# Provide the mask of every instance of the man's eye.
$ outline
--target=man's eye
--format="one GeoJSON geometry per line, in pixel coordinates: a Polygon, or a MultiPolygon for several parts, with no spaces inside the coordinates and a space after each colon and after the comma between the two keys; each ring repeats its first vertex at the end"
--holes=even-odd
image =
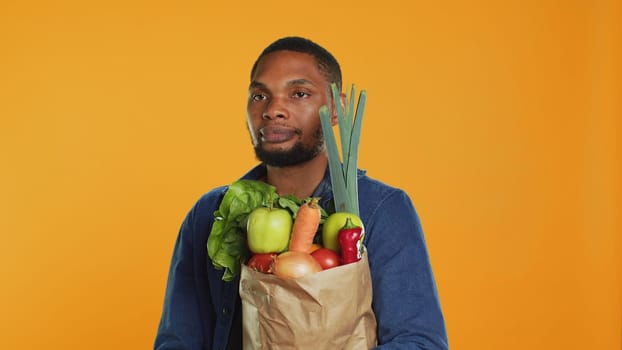
{"type": "Polygon", "coordinates": [[[260,101],[266,99],[266,96],[263,94],[253,94],[251,97],[253,101],[260,101]]]}
{"type": "Polygon", "coordinates": [[[303,98],[308,96],[309,95],[305,92],[301,91],[297,91],[295,92],[294,93],[294,97],[299,98],[303,98]]]}

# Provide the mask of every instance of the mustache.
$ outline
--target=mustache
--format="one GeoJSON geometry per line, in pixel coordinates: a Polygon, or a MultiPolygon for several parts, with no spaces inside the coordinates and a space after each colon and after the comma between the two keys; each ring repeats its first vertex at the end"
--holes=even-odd
{"type": "Polygon", "coordinates": [[[274,124],[273,123],[269,124],[261,125],[258,130],[257,130],[259,134],[263,135],[266,128],[267,129],[280,130],[290,132],[292,132],[299,136],[303,133],[302,129],[284,124],[274,124]]]}

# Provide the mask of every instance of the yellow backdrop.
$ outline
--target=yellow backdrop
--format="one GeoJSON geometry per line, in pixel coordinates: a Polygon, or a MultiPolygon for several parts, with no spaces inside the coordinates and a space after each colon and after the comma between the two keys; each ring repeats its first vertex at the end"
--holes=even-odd
{"type": "Polygon", "coordinates": [[[310,37],[329,48],[341,61],[346,82],[367,90],[369,98],[362,138],[360,164],[370,175],[408,190],[421,216],[440,292],[452,349],[620,349],[622,297],[621,265],[622,151],[622,7],[619,1],[491,0],[461,1],[382,1],[382,6],[353,1],[277,2],[242,2],[228,7],[210,5],[214,1],[3,1],[0,7],[0,210],[1,253],[0,336],[3,349],[150,349],[160,315],[169,261],[179,225],[188,209],[201,194],[217,185],[230,183],[255,163],[245,125],[245,102],[250,66],[262,48],[277,37],[294,34],[310,37]]]}

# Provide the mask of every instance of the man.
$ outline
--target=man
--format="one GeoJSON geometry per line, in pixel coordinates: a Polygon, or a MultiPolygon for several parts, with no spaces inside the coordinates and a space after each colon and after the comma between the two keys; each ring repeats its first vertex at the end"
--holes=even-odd
{"type": "MultiPolygon", "coordinates": [[[[247,107],[247,123],[256,155],[261,163],[242,177],[264,181],[275,186],[280,195],[293,194],[299,198],[322,197],[321,205],[327,209],[332,198],[326,153],[318,110],[322,105],[333,106],[344,101],[333,101],[329,85],[333,82],[341,88],[341,71],[338,63],[328,51],[307,39],[296,37],[287,37],[275,41],[262,52],[252,68],[247,107]]],[[[373,287],[373,308],[378,324],[378,349],[448,349],[444,320],[419,220],[407,193],[370,178],[360,170],[358,180],[360,216],[366,227],[365,244],[367,248],[373,287]]],[[[241,310],[238,291],[239,277],[230,282],[221,281],[223,270],[216,270],[207,256],[206,242],[213,222],[214,214],[227,187],[219,187],[205,194],[193,207],[182,224],[173,255],[162,316],[155,342],[155,350],[180,349],[241,349],[241,310]]],[[[331,108],[334,125],[336,121],[335,108],[331,108]]]]}

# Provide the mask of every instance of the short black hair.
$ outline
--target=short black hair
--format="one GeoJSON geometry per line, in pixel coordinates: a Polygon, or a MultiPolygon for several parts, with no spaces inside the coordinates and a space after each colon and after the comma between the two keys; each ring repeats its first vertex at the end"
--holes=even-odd
{"type": "Polygon", "coordinates": [[[278,39],[265,48],[256,60],[253,65],[250,76],[252,81],[259,61],[265,56],[273,52],[280,51],[290,51],[308,54],[312,56],[317,63],[320,70],[330,83],[336,83],[339,92],[341,91],[342,83],[342,78],[340,66],[338,62],[330,52],[316,43],[306,38],[294,36],[289,36],[278,39]]]}

